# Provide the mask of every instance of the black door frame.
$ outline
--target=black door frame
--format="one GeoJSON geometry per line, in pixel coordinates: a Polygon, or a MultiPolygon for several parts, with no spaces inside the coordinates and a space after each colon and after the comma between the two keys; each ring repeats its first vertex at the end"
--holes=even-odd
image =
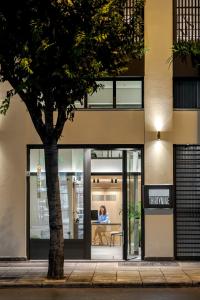
{"type": "MultiPolygon", "coordinates": [[[[127,200],[128,196],[127,191],[127,174],[128,176],[127,167],[127,152],[125,149],[123,152],[123,236],[124,240],[123,247],[123,258],[124,260],[128,260],[128,222],[127,217],[128,205],[127,200]]],[[[145,224],[144,219],[143,192],[144,178],[144,148],[142,147],[131,147],[130,150],[134,148],[141,150],[141,173],[131,173],[133,175],[138,175],[140,174],[141,178],[141,260],[144,260],[145,250],[144,236],[145,232],[144,227],[145,224]]]]}
{"type": "Polygon", "coordinates": [[[122,173],[123,181],[123,194],[122,199],[123,221],[123,259],[126,260],[127,260],[128,241],[128,236],[127,215],[128,206],[127,205],[127,151],[125,150],[123,150],[123,166],[122,170],[123,174],[122,173]]]}
{"type": "MultiPolygon", "coordinates": [[[[80,240],[80,246],[82,243],[83,251],[83,259],[91,259],[91,221],[88,217],[88,212],[90,216],[91,204],[91,149],[104,150],[113,150],[121,148],[123,152],[122,163],[123,193],[122,210],[123,208],[123,230],[124,234],[123,241],[123,259],[126,260],[127,258],[127,201],[123,201],[127,198],[127,151],[124,149],[136,149],[141,150],[141,188],[143,187],[144,181],[144,145],[124,144],[112,144],[108,145],[100,144],[83,144],[85,145],[78,144],[62,144],[58,145],[58,149],[84,149],[84,215],[84,240],[80,240]]],[[[43,145],[39,144],[27,144],[27,174],[26,178],[27,190],[27,228],[26,232],[27,258],[30,259],[30,149],[43,149],[43,145]]],[[[143,196],[142,189],[141,191],[142,200],[141,203],[142,207],[141,208],[141,259],[144,259],[145,252],[144,233],[145,233],[144,226],[144,219],[143,196]]],[[[77,240],[66,240],[66,244],[68,247],[78,245],[79,241],[77,240]]],[[[71,257],[75,259],[75,257],[71,257]]]]}

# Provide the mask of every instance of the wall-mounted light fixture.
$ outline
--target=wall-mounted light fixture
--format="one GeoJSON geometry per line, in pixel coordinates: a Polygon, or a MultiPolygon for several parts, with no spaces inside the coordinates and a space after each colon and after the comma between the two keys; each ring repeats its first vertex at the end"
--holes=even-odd
{"type": "Polygon", "coordinates": [[[115,180],[115,183],[117,183],[117,177],[115,180]]]}
{"type": "Polygon", "coordinates": [[[111,183],[113,183],[113,178],[111,178],[111,183]]]}
{"type": "Polygon", "coordinates": [[[97,183],[99,183],[99,177],[97,180],[97,183]]]}
{"type": "Polygon", "coordinates": [[[161,134],[159,130],[157,133],[157,140],[161,141],[160,140],[161,138],[161,134]]]}
{"type": "Polygon", "coordinates": [[[93,180],[93,183],[95,183],[95,177],[93,180]]]}

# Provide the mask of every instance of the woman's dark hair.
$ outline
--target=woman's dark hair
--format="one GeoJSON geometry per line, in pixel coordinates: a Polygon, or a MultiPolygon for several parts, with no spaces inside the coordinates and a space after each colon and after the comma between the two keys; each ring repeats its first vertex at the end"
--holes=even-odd
{"type": "Polygon", "coordinates": [[[106,207],[103,205],[100,206],[99,215],[103,215],[101,214],[106,215],[107,214],[106,207]],[[101,208],[105,209],[104,210],[103,213],[101,212],[101,208]]]}

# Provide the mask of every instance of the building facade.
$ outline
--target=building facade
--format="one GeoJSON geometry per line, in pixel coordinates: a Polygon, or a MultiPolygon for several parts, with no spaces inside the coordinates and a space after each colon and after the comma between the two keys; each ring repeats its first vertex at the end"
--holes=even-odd
{"type": "MultiPolygon", "coordinates": [[[[116,78],[106,78],[101,80],[104,87],[95,94],[87,97],[86,102],[75,112],[75,121],[66,123],[62,137],[59,143],[59,167],[65,243],[65,259],[144,259],[151,260],[200,259],[200,137],[199,132],[200,82],[198,70],[193,68],[189,59],[185,63],[178,59],[170,64],[173,43],[184,40],[200,40],[200,6],[198,0],[146,0],[144,12],[144,34],[147,51],[143,60],[131,62],[128,72],[116,78]],[[102,205],[106,206],[110,221],[105,225],[99,225],[97,212],[102,205]]],[[[6,116],[0,116],[0,242],[0,258],[35,259],[47,259],[49,238],[43,148],[25,107],[16,96],[6,116]]],[[[2,85],[1,94],[5,92],[7,85],[2,85]]]]}

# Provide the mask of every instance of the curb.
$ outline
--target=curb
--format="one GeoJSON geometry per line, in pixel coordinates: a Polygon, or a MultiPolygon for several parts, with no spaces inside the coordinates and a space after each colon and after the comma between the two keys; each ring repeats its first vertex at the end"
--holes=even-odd
{"type": "Polygon", "coordinates": [[[200,287],[200,282],[193,282],[175,283],[159,282],[155,283],[151,282],[142,283],[137,283],[123,282],[125,283],[117,282],[110,283],[102,282],[95,283],[93,282],[80,282],[58,283],[46,283],[42,282],[38,283],[28,283],[12,282],[14,283],[8,282],[0,283],[0,289],[11,288],[44,288],[42,289],[49,288],[179,288],[200,287]]]}

